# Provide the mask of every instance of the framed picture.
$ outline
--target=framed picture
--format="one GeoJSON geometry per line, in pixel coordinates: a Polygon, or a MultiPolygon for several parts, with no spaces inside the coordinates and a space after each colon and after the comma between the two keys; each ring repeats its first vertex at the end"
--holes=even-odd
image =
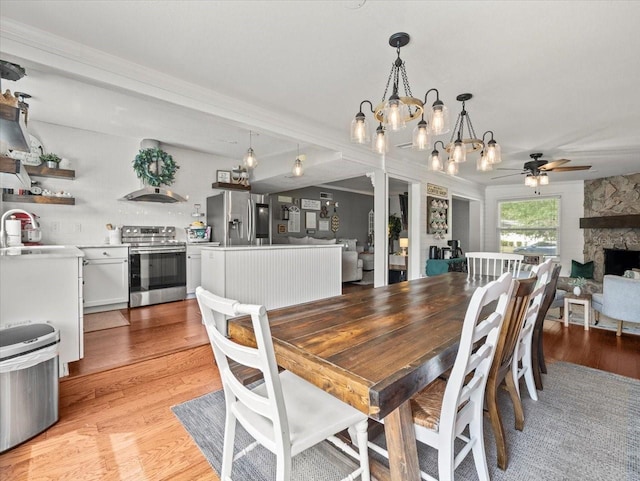
{"type": "Polygon", "coordinates": [[[217,182],[222,183],[231,183],[231,173],[232,172],[228,171],[217,170],[217,182]]]}
{"type": "Polygon", "coordinates": [[[278,226],[277,230],[278,234],[285,234],[286,232],[286,225],[282,224],[278,224],[278,226]]]}
{"type": "Polygon", "coordinates": [[[315,229],[316,227],[316,213],[314,212],[306,212],[305,215],[305,225],[306,229],[315,229]]]}

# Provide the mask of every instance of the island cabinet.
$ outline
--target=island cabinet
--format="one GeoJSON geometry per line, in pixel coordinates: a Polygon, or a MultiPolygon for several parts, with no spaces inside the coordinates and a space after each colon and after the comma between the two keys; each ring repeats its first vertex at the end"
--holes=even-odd
{"type": "Polygon", "coordinates": [[[186,269],[187,283],[187,298],[191,298],[195,297],[195,291],[197,287],[201,285],[201,270],[202,248],[212,244],[201,243],[199,244],[187,244],[187,265],[186,269]]]}
{"type": "Polygon", "coordinates": [[[82,247],[85,256],[83,262],[84,296],[84,313],[91,313],[119,309],[128,307],[129,293],[129,277],[128,246],[105,246],[103,247],[82,247]]]}
{"type": "MultiPolygon", "coordinates": [[[[341,295],[342,291],[342,246],[337,244],[329,245],[282,245],[260,246],[218,247],[206,247],[202,249],[202,286],[207,290],[219,296],[237,300],[243,303],[264,305],[268,310],[341,295]]],[[[218,326],[225,331],[227,326],[218,326]]]]}

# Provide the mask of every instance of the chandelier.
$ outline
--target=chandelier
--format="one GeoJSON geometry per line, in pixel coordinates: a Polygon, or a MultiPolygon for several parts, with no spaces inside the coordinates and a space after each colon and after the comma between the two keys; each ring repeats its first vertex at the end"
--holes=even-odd
{"type": "Polygon", "coordinates": [[[412,148],[419,150],[427,150],[430,146],[430,136],[444,134],[450,130],[448,109],[440,99],[438,90],[434,88],[428,90],[422,100],[413,96],[406,73],[405,63],[400,57],[400,49],[409,43],[410,37],[407,33],[401,32],[392,35],[389,39],[389,45],[396,48],[397,57],[392,66],[381,101],[375,108],[370,100],[362,100],[359,110],[351,124],[351,141],[360,144],[370,143],[370,127],[363,110],[363,105],[368,104],[371,112],[378,123],[372,145],[374,151],[382,154],[388,151],[387,131],[397,131],[405,128],[406,123],[421,118],[413,131],[412,140],[412,148]],[[428,113],[428,122],[425,118],[425,106],[428,96],[431,92],[435,92],[436,98],[428,113]],[[391,86],[391,95],[387,96],[391,86]]]}
{"type": "Polygon", "coordinates": [[[462,103],[462,110],[458,116],[449,142],[446,146],[440,141],[435,142],[428,166],[429,170],[438,171],[443,171],[451,175],[457,175],[460,163],[466,162],[467,154],[481,150],[477,163],[477,171],[492,171],[494,165],[501,162],[501,149],[499,144],[495,141],[493,132],[489,130],[484,133],[482,138],[478,138],[466,108],[466,102],[474,96],[468,93],[457,95],[456,99],[462,103]],[[437,147],[438,143],[442,144],[443,148],[448,154],[448,159],[445,165],[440,159],[437,147]],[[490,140],[486,141],[487,135],[490,135],[490,140]]]}

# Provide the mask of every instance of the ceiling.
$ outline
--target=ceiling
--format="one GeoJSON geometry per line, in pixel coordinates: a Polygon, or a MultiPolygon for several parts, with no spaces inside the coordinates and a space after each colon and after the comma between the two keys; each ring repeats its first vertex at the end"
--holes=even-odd
{"type": "MultiPolygon", "coordinates": [[[[3,81],[3,87],[32,93],[30,119],[140,139],[155,138],[167,144],[240,161],[248,146],[250,129],[258,133],[251,142],[260,160],[255,179],[268,191],[300,187],[280,165],[291,164],[298,150],[307,155],[306,185],[337,181],[363,175],[371,167],[374,156],[367,147],[349,144],[349,125],[362,99],[381,99],[395,51],[387,44],[390,35],[401,30],[410,33],[411,41],[401,52],[414,96],[422,97],[429,88],[436,87],[454,119],[462,107],[455,99],[460,92],[475,95],[466,105],[477,134],[492,130],[504,153],[501,168],[520,169],[532,152],[544,152],[544,159],[571,158],[571,165],[592,165],[592,170],[549,174],[551,181],[591,179],[640,171],[640,95],[634,95],[640,76],[640,37],[637,33],[640,2],[593,1],[471,2],[441,1],[172,1],[154,2],[2,0],[1,58],[22,63],[29,75],[15,84],[3,81]]],[[[460,169],[459,177],[486,185],[523,183],[519,170],[479,173],[473,156],[460,169]],[[494,179],[509,172],[517,175],[494,179]]],[[[425,164],[427,155],[404,148],[392,148],[386,159],[425,164]]],[[[413,125],[390,136],[394,145],[410,142],[413,125]]],[[[447,143],[451,133],[437,138],[447,143]]]]}

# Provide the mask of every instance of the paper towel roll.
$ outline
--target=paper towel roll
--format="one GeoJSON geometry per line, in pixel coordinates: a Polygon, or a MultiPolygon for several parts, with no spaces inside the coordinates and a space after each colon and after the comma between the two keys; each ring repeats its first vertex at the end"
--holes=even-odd
{"type": "Polygon", "coordinates": [[[19,246],[23,245],[21,241],[21,221],[13,216],[5,221],[5,226],[7,237],[7,246],[19,246]]]}

